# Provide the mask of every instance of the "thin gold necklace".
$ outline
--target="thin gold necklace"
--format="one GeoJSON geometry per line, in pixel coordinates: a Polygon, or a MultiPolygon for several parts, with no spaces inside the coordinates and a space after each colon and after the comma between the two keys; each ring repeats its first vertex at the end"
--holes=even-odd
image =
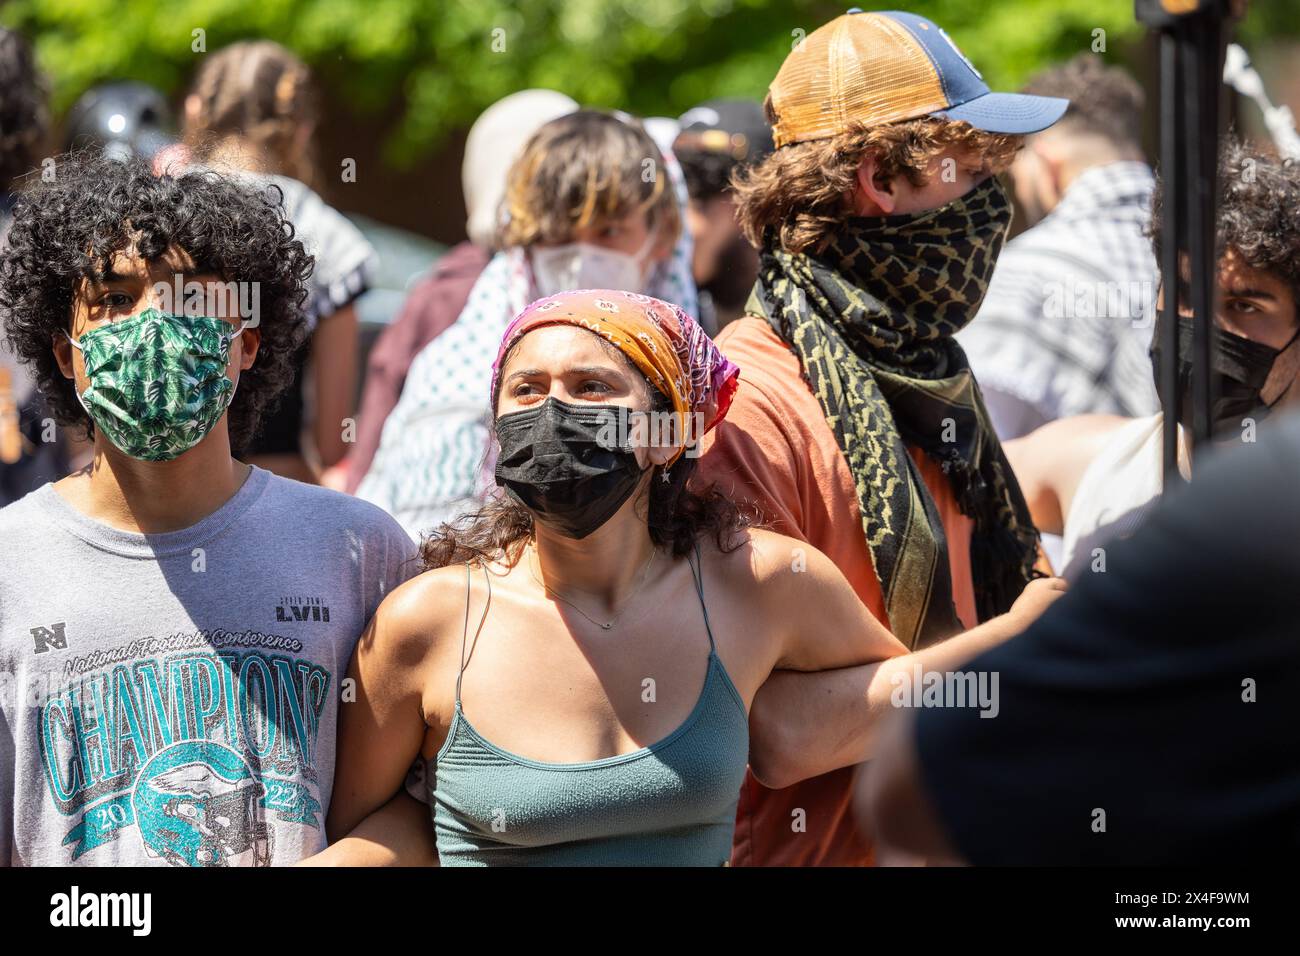
{"type": "Polygon", "coordinates": [[[631,605],[641,589],[644,585],[649,569],[657,554],[657,548],[652,548],[652,553],[642,570],[637,584],[632,593],[625,602],[622,609],[608,622],[599,621],[593,618],[579,606],[546,584],[533,569],[533,549],[529,550],[528,569],[533,578],[546,592],[575,610],[591,623],[606,631],[611,630],[631,605]]]}

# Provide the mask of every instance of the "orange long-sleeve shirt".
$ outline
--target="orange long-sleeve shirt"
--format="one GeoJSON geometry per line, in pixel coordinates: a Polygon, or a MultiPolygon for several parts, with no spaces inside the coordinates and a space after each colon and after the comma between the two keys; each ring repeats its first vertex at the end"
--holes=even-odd
{"type": "MultiPolygon", "coordinates": [[[[717,338],[717,345],[741,368],[739,389],[725,419],[706,436],[699,474],[703,482],[713,481],[735,500],[758,504],[776,531],[812,544],[835,562],[869,610],[888,627],[883,596],[863,533],[854,480],[818,401],[802,378],[799,359],[763,319],[745,317],[729,325],[717,338]]],[[[847,768],[779,790],[767,789],[748,774],[739,801],[732,865],[870,865],[872,848],[854,824],[851,811],[853,768],[847,768]]],[[[973,521],[961,513],[942,468],[917,448],[909,448],[940,514],[947,538],[955,606],[964,627],[977,625],[969,552],[973,521]]]]}

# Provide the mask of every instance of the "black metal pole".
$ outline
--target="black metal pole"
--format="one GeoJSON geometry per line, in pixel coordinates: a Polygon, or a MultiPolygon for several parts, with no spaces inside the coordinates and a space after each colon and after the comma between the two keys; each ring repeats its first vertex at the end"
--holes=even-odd
{"type": "Polygon", "coordinates": [[[1163,184],[1161,279],[1163,294],[1160,328],[1161,366],[1157,373],[1157,384],[1164,412],[1162,449],[1167,488],[1177,474],[1178,424],[1183,412],[1190,412],[1192,445],[1209,440],[1213,425],[1212,336],[1217,267],[1214,243],[1220,94],[1224,49],[1222,23],[1228,12],[1226,0],[1134,0],[1137,18],[1160,32],[1161,78],[1160,105],[1160,156],[1163,184]],[[1192,312],[1192,389],[1190,409],[1180,409],[1177,368],[1183,346],[1177,317],[1183,307],[1192,312]]]}
{"type": "Polygon", "coordinates": [[[1211,427],[1209,390],[1210,352],[1210,312],[1216,266],[1206,244],[1207,224],[1213,224],[1214,169],[1205,169],[1202,141],[1208,135],[1212,143],[1217,138],[1215,125],[1209,120],[1215,111],[1201,99],[1205,91],[1201,73],[1209,66],[1204,57],[1204,32],[1210,27],[1206,18],[1194,17],[1179,23],[1181,64],[1183,68],[1186,120],[1183,154],[1188,165],[1186,181],[1188,273],[1187,286],[1193,320],[1192,349],[1191,441],[1194,448],[1209,439],[1211,427]]]}
{"type": "Polygon", "coordinates": [[[1179,149],[1181,141],[1181,74],[1179,68],[1179,39],[1172,30],[1161,34],[1160,161],[1164,195],[1161,230],[1163,238],[1160,268],[1162,276],[1162,304],[1159,328],[1160,364],[1158,372],[1158,385],[1161,407],[1166,410],[1163,420],[1163,464],[1166,488],[1177,474],[1178,420],[1177,408],[1178,318],[1179,313],[1181,238],[1182,155],[1179,149]]]}
{"type": "Polygon", "coordinates": [[[1216,249],[1219,151],[1221,123],[1222,80],[1226,50],[1226,11],[1213,10],[1205,17],[1204,30],[1200,33],[1202,69],[1201,74],[1206,132],[1200,139],[1202,168],[1203,212],[1201,240],[1209,266],[1204,275],[1202,293],[1205,309],[1197,314],[1200,325],[1204,330],[1202,350],[1196,354],[1196,368],[1202,375],[1205,385],[1202,396],[1206,430],[1197,434],[1197,440],[1204,441],[1210,437],[1214,428],[1213,410],[1219,398],[1217,376],[1211,374],[1212,360],[1212,338],[1217,302],[1218,254],[1216,249]]]}

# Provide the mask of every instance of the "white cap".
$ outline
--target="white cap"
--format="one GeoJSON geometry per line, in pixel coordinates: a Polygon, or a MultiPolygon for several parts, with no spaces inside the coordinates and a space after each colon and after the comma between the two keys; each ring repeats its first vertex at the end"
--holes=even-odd
{"type": "Polygon", "coordinates": [[[673,151],[673,144],[681,130],[681,123],[676,119],[665,117],[647,117],[642,122],[643,127],[663,153],[667,155],[673,151]]]}
{"type": "Polygon", "coordinates": [[[500,206],[504,197],[509,169],[527,141],[543,124],[579,109],[577,102],[561,93],[544,89],[530,89],[511,94],[499,100],[482,113],[471,128],[466,142],[462,171],[462,184],[468,217],[466,227],[469,238],[478,245],[490,246],[499,223],[500,206]]]}

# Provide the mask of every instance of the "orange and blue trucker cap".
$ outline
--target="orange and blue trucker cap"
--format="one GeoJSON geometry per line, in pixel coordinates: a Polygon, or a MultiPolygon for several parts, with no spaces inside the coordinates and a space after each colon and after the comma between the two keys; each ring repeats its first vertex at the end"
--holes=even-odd
{"type": "Polygon", "coordinates": [[[817,29],[801,41],[786,58],[769,89],[774,116],[773,130],[776,147],[831,137],[847,130],[851,124],[874,126],[927,116],[964,120],[975,128],[996,133],[1023,134],[1041,131],[1059,120],[1068,106],[1068,99],[991,91],[978,71],[940,27],[926,18],[902,11],[866,12],[854,9],[817,29]]]}

